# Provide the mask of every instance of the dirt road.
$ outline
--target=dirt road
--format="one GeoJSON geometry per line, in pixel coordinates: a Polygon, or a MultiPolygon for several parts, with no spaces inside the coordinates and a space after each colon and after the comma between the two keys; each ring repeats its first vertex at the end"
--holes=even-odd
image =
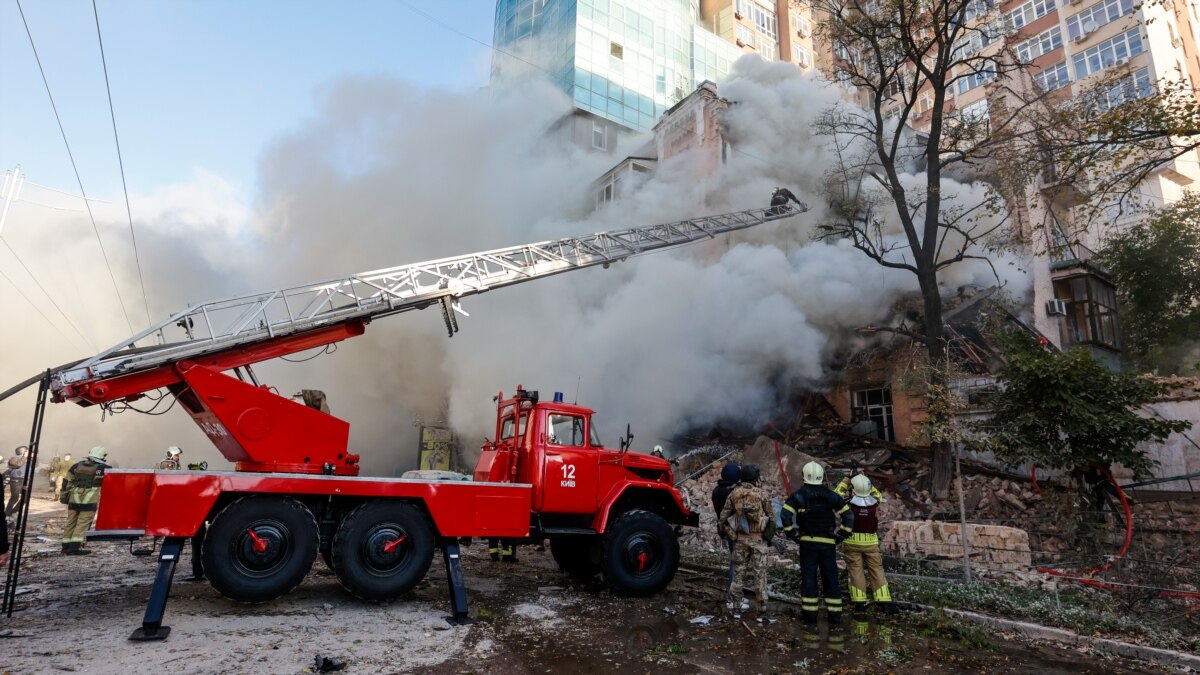
{"type": "Polygon", "coordinates": [[[11,619],[0,619],[0,672],[25,673],[289,673],[312,672],[316,655],[340,658],[348,673],[405,672],[428,673],[664,673],[885,672],[1094,673],[1156,672],[1153,668],[1106,660],[1052,647],[1036,647],[985,635],[989,647],[979,647],[979,633],[947,635],[930,621],[910,614],[885,621],[878,617],[834,628],[804,629],[785,604],[773,609],[778,620],[768,624],[724,618],[717,580],[703,574],[681,573],[666,592],[649,599],[616,598],[597,582],[579,585],[558,571],[549,554],[523,548],[518,563],[492,563],[479,543],[464,550],[464,568],[474,625],[450,627],[444,570],[436,557],[430,575],[408,599],[388,604],[361,603],[345,594],[320,561],[297,591],[275,602],[244,606],[224,599],[206,584],[180,581],[190,575],[187,553],[178,571],[165,623],[174,629],[164,642],[128,642],[128,634],[139,625],[154,575],[155,558],[130,556],[127,545],[91,543],[92,556],[60,557],[58,539],[65,513],[44,495],[33,501],[17,610],[11,619]]]}

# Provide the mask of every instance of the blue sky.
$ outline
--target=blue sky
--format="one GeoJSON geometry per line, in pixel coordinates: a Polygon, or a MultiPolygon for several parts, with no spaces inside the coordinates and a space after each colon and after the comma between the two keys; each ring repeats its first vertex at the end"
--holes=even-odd
{"type": "MultiPolygon", "coordinates": [[[[98,0],[99,14],[129,192],[143,194],[161,186],[191,179],[198,167],[232,181],[248,197],[254,190],[257,160],[265,145],[313,114],[315,97],[322,86],[342,75],[387,75],[430,89],[470,91],[487,84],[490,50],[418,14],[413,7],[490,45],[495,0],[355,0],[344,2],[257,0],[98,0]]],[[[21,0],[88,196],[120,200],[120,180],[91,0],[21,0]]],[[[0,5],[0,172],[20,163],[29,181],[78,194],[76,182],[15,1],[1,0],[0,5]]]]}

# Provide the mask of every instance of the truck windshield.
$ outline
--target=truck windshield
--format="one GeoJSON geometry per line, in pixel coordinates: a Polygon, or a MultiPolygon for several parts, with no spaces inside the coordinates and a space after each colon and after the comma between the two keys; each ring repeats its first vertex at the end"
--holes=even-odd
{"type": "Polygon", "coordinates": [[[550,432],[548,436],[549,442],[557,445],[581,447],[585,445],[584,426],[584,418],[579,416],[560,414],[551,414],[549,418],[550,432]]]}

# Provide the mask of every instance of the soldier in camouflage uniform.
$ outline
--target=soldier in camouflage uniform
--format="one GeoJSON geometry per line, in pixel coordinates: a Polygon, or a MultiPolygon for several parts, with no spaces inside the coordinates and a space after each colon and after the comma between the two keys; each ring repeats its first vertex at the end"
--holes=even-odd
{"type": "Polygon", "coordinates": [[[748,608],[743,601],[735,605],[735,598],[739,598],[748,581],[747,576],[754,575],[756,596],[758,603],[757,611],[761,614],[767,613],[767,558],[770,544],[775,531],[775,521],[771,501],[757,484],[760,473],[758,467],[752,464],[741,466],[741,481],[730,494],[718,518],[718,529],[723,538],[734,543],[733,559],[735,571],[734,582],[730,592],[729,608],[735,612],[740,608],[748,608]]]}
{"type": "Polygon", "coordinates": [[[108,466],[105,461],[107,457],[107,450],[100,446],[93,448],[84,460],[70,467],[67,480],[67,496],[68,514],[62,542],[62,553],[66,555],[83,555],[91,552],[82,548],[88,531],[96,514],[104,474],[108,466]]]}

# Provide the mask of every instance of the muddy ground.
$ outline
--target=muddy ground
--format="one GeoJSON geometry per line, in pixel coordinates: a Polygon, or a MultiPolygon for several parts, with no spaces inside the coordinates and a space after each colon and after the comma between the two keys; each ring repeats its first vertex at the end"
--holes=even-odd
{"type": "Polygon", "coordinates": [[[1162,672],[1154,666],[1106,659],[1049,645],[1033,645],[978,631],[957,632],[926,616],[912,614],[806,629],[792,615],[791,605],[773,606],[774,623],[758,623],[750,613],[737,621],[724,616],[718,578],[685,567],[664,593],[645,600],[611,595],[600,583],[577,584],[558,571],[549,553],[523,547],[517,563],[491,563],[481,542],[464,550],[464,569],[474,625],[452,627],[444,620],[449,608],[444,569],[437,555],[428,577],[407,600],[386,604],[367,604],[350,598],[320,561],[297,590],[279,601],[245,606],[224,599],[204,583],[182,581],[190,575],[189,552],[178,569],[165,623],[174,630],[163,642],[130,642],[126,638],[140,624],[154,575],[156,558],[130,556],[127,544],[91,543],[91,556],[61,557],[58,542],[64,511],[45,494],[34,499],[16,612],[11,619],[0,618],[0,673],[163,673],[312,673],[317,655],[342,659],[347,673],[718,673],[861,672],[1111,673],[1162,672]]]}

